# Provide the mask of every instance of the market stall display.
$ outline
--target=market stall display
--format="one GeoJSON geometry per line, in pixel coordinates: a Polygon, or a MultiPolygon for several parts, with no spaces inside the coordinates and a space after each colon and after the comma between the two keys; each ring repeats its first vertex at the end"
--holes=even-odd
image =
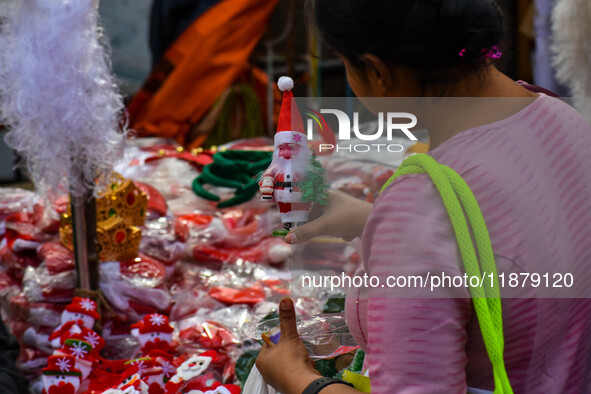
{"type": "MultiPolygon", "coordinates": [[[[290,271],[288,262],[293,249],[280,238],[273,238],[270,233],[282,223],[277,208],[271,205],[261,204],[256,194],[243,204],[223,209],[193,193],[192,182],[203,168],[177,157],[166,157],[159,160],[145,160],[164,143],[159,140],[151,140],[149,146],[139,147],[147,141],[132,142],[118,170],[149,192],[145,224],[141,226],[142,238],[137,256],[127,260],[100,263],[100,283],[108,308],[101,305],[101,333],[95,331],[96,305],[82,297],[74,298],[75,274],[72,252],[59,242],[59,213],[65,212],[65,205],[47,203],[35,193],[16,189],[3,189],[0,194],[1,255],[0,284],[1,306],[10,327],[21,343],[22,349],[17,365],[33,380],[32,387],[40,393],[41,371],[53,354],[78,355],[73,364],[82,374],[79,393],[100,393],[108,389],[119,390],[125,385],[142,384],[121,381],[134,376],[126,363],[133,359],[151,366],[145,374],[135,374],[150,387],[161,378],[164,388],[179,366],[192,357],[212,350],[218,354],[206,373],[212,384],[199,386],[214,393],[213,381],[218,383],[218,392],[244,383],[251,368],[244,370],[245,360],[255,358],[261,343],[245,334],[244,327],[275,316],[277,304],[284,295],[295,296],[296,307],[303,318],[342,311],[338,291],[332,292],[322,289],[308,289],[292,293],[303,272],[290,271]]],[[[391,170],[377,163],[359,162],[355,165],[340,157],[323,156],[318,159],[328,171],[327,177],[332,187],[357,192],[359,197],[367,198],[381,186],[379,181],[391,170]]],[[[355,249],[342,242],[325,242],[321,240],[310,245],[314,266],[330,273],[341,268],[351,273],[359,260],[355,249]]],[[[234,190],[207,186],[225,199],[232,198],[234,190]]],[[[336,357],[330,361],[329,374],[334,371],[336,357]]],[[[154,386],[149,393],[158,392],[154,386]]]]}

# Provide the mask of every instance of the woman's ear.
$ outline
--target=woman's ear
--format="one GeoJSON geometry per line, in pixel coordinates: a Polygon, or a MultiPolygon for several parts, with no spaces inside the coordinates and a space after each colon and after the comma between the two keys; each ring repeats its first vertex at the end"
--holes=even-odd
{"type": "Polygon", "coordinates": [[[361,59],[366,65],[367,72],[371,85],[385,93],[391,89],[393,85],[394,79],[390,66],[376,56],[371,54],[361,54],[361,59]]]}

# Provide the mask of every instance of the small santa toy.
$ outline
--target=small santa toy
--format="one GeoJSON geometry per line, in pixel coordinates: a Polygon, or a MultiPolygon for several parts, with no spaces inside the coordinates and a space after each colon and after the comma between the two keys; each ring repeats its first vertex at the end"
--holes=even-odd
{"type": "Polygon", "coordinates": [[[67,339],[70,334],[80,333],[83,328],[92,329],[95,323],[100,317],[97,311],[97,305],[92,299],[79,297],[74,297],[71,303],[67,305],[61,316],[61,323],[48,338],[56,349],[63,345],[63,340],[67,339]]]}
{"type": "Polygon", "coordinates": [[[190,384],[191,380],[197,378],[205,372],[209,367],[211,363],[218,360],[218,353],[212,350],[211,350],[189,358],[178,367],[175,375],[169,380],[165,386],[165,392],[166,394],[179,392],[187,388],[190,384]]]}
{"type": "MultiPolygon", "coordinates": [[[[303,202],[302,197],[301,183],[311,170],[312,153],[308,146],[308,140],[304,130],[303,121],[298,109],[293,101],[293,94],[291,90],[294,84],[292,79],[288,77],[281,77],[278,82],[278,87],[283,93],[283,99],[276,133],[274,139],[275,151],[270,165],[260,178],[259,185],[263,202],[277,202],[280,212],[283,226],[286,231],[298,225],[307,222],[312,202],[303,202]]],[[[278,236],[280,232],[276,232],[278,236]]]]}
{"type": "Polygon", "coordinates": [[[131,334],[139,340],[141,347],[141,353],[146,354],[155,349],[157,349],[168,352],[172,351],[172,335],[174,328],[170,325],[168,317],[164,315],[156,313],[152,313],[147,315],[140,321],[132,326],[131,334]]]}
{"type": "Polygon", "coordinates": [[[75,394],[80,387],[82,372],[75,367],[75,357],[68,355],[53,355],[48,358],[48,366],[42,370],[42,380],[44,388],[44,394],[75,394]]]}

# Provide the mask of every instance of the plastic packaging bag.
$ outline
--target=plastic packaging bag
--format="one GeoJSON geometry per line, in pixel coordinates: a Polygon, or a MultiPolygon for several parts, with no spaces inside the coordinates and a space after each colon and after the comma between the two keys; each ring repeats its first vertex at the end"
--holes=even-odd
{"type": "MultiPolygon", "coordinates": [[[[356,342],[350,333],[347,326],[344,314],[322,314],[312,317],[306,317],[298,316],[297,321],[298,332],[301,338],[309,352],[310,356],[313,360],[328,359],[358,349],[356,342]]],[[[254,324],[248,324],[243,327],[244,334],[254,339],[261,340],[263,332],[267,334],[272,342],[278,343],[280,335],[280,324],[279,319],[271,319],[254,324]]]]}
{"type": "Polygon", "coordinates": [[[242,391],[242,394],[275,394],[276,392],[272,387],[267,385],[255,364],[252,369],[242,391]]]}

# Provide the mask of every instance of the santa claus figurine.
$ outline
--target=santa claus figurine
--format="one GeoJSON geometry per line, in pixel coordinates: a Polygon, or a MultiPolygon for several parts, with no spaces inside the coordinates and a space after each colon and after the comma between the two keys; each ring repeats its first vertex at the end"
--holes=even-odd
{"type": "MultiPolygon", "coordinates": [[[[181,364],[178,368],[175,375],[169,380],[165,386],[165,394],[173,394],[181,391],[187,389],[193,379],[197,378],[206,371],[211,363],[218,360],[218,353],[212,350],[210,350],[195,356],[191,357],[181,364]]],[[[200,388],[203,387],[201,384],[200,388]]]]}
{"type": "Polygon", "coordinates": [[[152,313],[147,315],[140,321],[132,326],[131,334],[139,339],[141,347],[141,353],[146,354],[155,349],[157,349],[168,352],[173,351],[172,344],[172,335],[174,328],[170,325],[168,317],[164,315],[156,313],[152,313]]]}
{"type": "MultiPolygon", "coordinates": [[[[294,84],[292,79],[288,77],[281,77],[278,82],[278,87],[283,93],[283,99],[276,133],[274,139],[274,145],[275,149],[271,164],[261,177],[259,184],[263,202],[277,202],[280,212],[283,226],[286,231],[300,224],[307,222],[312,202],[302,202],[302,196],[301,183],[308,174],[311,168],[312,153],[308,146],[308,142],[301,116],[295,104],[291,90],[294,84]]],[[[278,236],[285,232],[276,232],[278,236]]]]}
{"type": "Polygon", "coordinates": [[[73,356],[65,355],[53,355],[48,358],[48,366],[42,370],[42,380],[44,388],[44,394],[75,394],[80,386],[82,373],[81,371],[75,368],[75,359],[73,356]]]}
{"type": "Polygon", "coordinates": [[[52,346],[58,348],[62,346],[64,341],[72,334],[80,333],[83,328],[92,329],[96,320],[97,320],[101,317],[97,312],[97,305],[92,299],[79,297],[74,297],[71,303],[67,305],[61,316],[61,323],[48,338],[51,342],[52,346]]]}

